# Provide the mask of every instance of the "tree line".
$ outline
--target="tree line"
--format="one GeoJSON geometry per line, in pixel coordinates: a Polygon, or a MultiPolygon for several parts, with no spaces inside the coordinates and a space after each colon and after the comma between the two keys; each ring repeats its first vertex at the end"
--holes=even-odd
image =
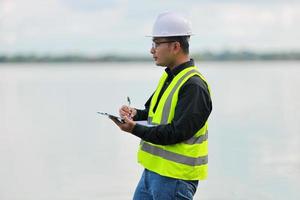
{"type": "MultiPolygon", "coordinates": [[[[12,63],[35,62],[39,63],[48,62],[52,63],[59,62],[143,62],[152,61],[152,57],[150,56],[119,55],[109,54],[105,55],[93,56],[80,55],[70,54],[55,56],[48,55],[40,56],[42,55],[26,54],[4,55],[0,55],[0,63],[12,63]]],[[[236,52],[232,51],[223,51],[218,53],[214,52],[204,51],[206,52],[197,53],[190,56],[196,60],[207,61],[257,61],[280,60],[300,60],[300,52],[279,52],[274,53],[270,52],[264,53],[260,53],[248,51],[240,51],[236,52]]]]}

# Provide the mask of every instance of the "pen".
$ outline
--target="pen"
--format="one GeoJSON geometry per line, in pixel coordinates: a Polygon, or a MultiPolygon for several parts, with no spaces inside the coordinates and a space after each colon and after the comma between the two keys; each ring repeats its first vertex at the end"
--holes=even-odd
{"type": "Polygon", "coordinates": [[[129,109],[130,114],[129,117],[132,118],[131,116],[132,112],[130,108],[131,102],[130,98],[131,97],[127,96],[127,101],[129,109]]]}
{"type": "Polygon", "coordinates": [[[130,97],[128,95],[127,98],[128,105],[130,108],[131,102],[130,97]]]}

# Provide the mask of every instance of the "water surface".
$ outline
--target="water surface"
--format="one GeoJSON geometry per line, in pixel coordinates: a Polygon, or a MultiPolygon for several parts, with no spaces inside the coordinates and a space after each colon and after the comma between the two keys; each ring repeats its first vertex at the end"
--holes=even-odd
{"type": "MultiPolygon", "coordinates": [[[[143,169],[136,162],[136,153],[139,139],[129,134],[122,132],[106,118],[97,115],[96,110],[117,113],[119,106],[126,103],[126,96],[130,96],[133,106],[141,108],[155,88],[163,69],[155,66],[151,63],[122,63],[98,64],[0,64],[0,199],[7,200],[93,200],[106,199],[111,200],[130,199],[143,169]]],[[[213,94],[213,111],[210,117],[209,140],[209,180],[200,182],[195,199],[212,200],[241,200],[248,199],[279,200],[283,199],[294,200],[300,199],[300,127],[299,123],[300,117],[300,73],[299,62],[232,62],[218,63],[211,62],[197,64],[200,70],[210,83],[213,94]]]]}

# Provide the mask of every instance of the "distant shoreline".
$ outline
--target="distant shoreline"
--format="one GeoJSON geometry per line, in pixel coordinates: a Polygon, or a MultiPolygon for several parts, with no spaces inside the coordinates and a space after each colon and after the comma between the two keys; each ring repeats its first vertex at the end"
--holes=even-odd
{"type": "MultiPolygon", "coordinates": [[[[68,54],[55,56],[51,55],[44,55],[42,56],[33,54],[27,55],[29,54],[4,55],[0,55],[0,63],[66,63],[72,62],[81,63],[79,62],[86,63],[109,62],[147,62],[153,61],[151,55],[147,56],[141,56],[115,54],[117,55],[110,54],[95,56],[89,56],[77,54],[68,54]]],[[[206,51],[201,53],[193,54],[192,53],[191,57],[199,61],[248,61],[293,61],[300,60],[300,52],[293,52],[271,53],[273,52],[265,53],[259,53],[248,51],[232,52],[234,51],[224,51],[219,53],[215,53],[206,51]]]]}

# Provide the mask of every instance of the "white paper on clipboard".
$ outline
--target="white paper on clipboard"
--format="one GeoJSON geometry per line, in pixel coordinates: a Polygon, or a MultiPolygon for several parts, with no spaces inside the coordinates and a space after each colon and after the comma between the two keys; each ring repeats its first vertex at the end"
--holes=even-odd
{"type": "Polygon", "coordinates": [[[149,122],[145,120],[142,121],[135,121],[136,123],[147,127],[153,127],[158,125],[156,125],[147,123],[149,122]]]}

